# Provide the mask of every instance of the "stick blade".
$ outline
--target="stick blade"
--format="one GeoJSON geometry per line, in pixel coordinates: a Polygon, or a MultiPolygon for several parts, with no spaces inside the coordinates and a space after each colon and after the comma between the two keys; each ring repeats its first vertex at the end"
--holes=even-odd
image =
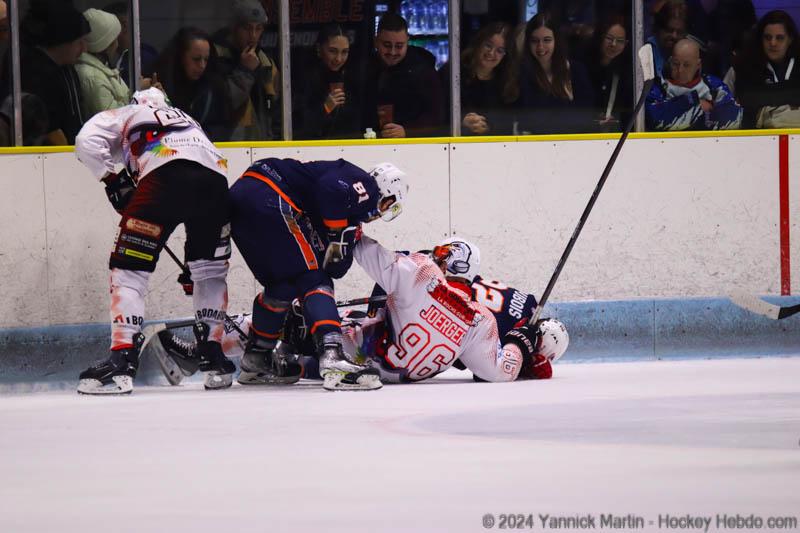
{"type": "Polygon", "coordinates": [[[142,355],[146,347],[150,347],[149,351],[155,358],[168,382],[174,387],[180,384],[184,376],[179,367],[167,354],[158,337],[158,332],[168,328],[165,323],[158,323],[156,324],[151,324],[142,329],[146,338],[145,343],[142,348],[142,355]]]}
{"type": "Polygon", "coordinates": [[[782,318],[780,306],[775,305],[765,301],[755,295],[747,293],[740,292],[729,295],[729,299],[736,305],[754,313],[762,315],[775,320],[782,318]]]}
{"type": "Polygon", "coordinates": [[[644,81],[650,80],[655,78],[655,66],[653,51],[653,46],[650,44],[645,44],[639,49],[638,53],[639,63],[641,68],[644,81]]]}

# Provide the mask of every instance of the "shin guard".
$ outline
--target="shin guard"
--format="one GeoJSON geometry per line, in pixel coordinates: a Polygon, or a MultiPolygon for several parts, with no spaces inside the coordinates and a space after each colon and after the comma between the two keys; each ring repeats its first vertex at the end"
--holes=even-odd
{"type": "Polygon", "coordinates": [[[134,335],[140,332],[142,327],[145,305],[145,296],[150,273],[145,271],[125,270],[117,268],[112,268],[110,278],[110,293],[111,297],[110,314],[112,325],[112,335],[111,350],[118,350],[132,348],[134,335]]]}
{"type": "Polygon", "coordinates": [[[228,268],[228,260],[210,260],[203,259],[187,262],[194,283],[193,300],[196,320],[209,326],[208,341],[221,343],[224,331],[224,323],[228,302],[228,295],[226,279],[228,268]]]}

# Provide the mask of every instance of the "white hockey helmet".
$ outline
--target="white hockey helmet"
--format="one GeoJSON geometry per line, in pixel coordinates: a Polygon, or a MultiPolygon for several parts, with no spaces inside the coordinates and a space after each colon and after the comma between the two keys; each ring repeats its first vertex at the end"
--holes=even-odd
{"type": "Polygon", "coordinates": [[[158,109],[170,107],[168,100],[164,92],[155,87],[148,88],[148,89],[137,91],[132,95],[131,104],[135,104],[146,105],[158,109]]]}
{"type": "Polygon", "coordinates": [[[566,351],[569,344],[569,335],[563,323],[556,319],[548,318],[539,321],[538,325],[540,337],[538,344],[538,353],[545,356],[549,360],[553,362],[557,361],[566,351]]]}
{"type": "Polygon", "coordinates": [[[390,221],[397,217],[402,211],[405,199],[408,192],[409,186],[406,180],[407,175],[392,163],[385,162],[379,164],[370,170],[370,175],[376,180],[380,195],[378,205],[380,206],[382,201],[387,198],[394,197],[394,203],[382,212],[381,210],[381,218],[385,221],[390,221]]]}
{"type": "Polygon", "coordinates": [[[441,241],[434,251],[434,256],[439,256],[446,264],[446,276],[464,278],[471,284],[475,277],[479,275],[481,258],[480,249],[474,244],[460,237],[451,237],[441,241]]]}

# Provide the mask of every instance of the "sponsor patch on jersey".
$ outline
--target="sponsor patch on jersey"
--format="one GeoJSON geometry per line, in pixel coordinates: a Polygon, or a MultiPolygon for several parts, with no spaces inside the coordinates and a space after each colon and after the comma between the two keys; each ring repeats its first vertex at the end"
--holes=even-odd
{"type": "Polygon", "coordinates": [[[147,261],[152,261],[154,258],[154,256],[149,254],[130,249],[124,249],[124,255],[147,261]]]}
{"type": "Polygon", "coordinates": [[[223,158],[217,160],[217,166],[221,169],[227,171],[228,169],[228,163],[227,159],[223,158]]]}
{"type": "Polygon", "coordinates": [[[469,325],[475,325],[482,317],[473,309],[469,306],[468,302],[455,291],[445,284],[442,284],[438,279],[434,279],[427,289],[432,298],[444,306],[449,311],[465,323],[469,325]]]}
{"type": "Polygon", "coordinates": [[[125,225],[126,229],[137,233],[155,238],[160,238],[163,229],[162,226],[132,217],[127,219],[125,225]]]}

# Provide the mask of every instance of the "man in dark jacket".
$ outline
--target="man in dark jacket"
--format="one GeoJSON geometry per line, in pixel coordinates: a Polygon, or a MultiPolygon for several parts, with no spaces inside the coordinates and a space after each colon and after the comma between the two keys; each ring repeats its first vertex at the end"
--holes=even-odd
{"type": "Polygon", "coordinates": [[[21,23],[21,89],[35,95],[43,101],[47,110],[50,129],[46,135],[48,144],[55,145],[72,144],[85,119],[82,114],[82,100],[80,83],[74,66],[81,54],[87,50],[85,37],[90,31],[89,22],[68,2],[38,0],[31,3],[29,10],[21,23]]]}
{"type": "Polygon", "coordinates": [[[367,80],[364,111],[365,125],[380,132],[381,137],[390,138],[435,136],[445,133],[442,99],[442,90],[436,73],[434,56],[425,49],[408,45],[408,27],[405,19],[395,13],[388,13],[381,18],[375,40],[376,55],[371,59],[367,80]]]}
{"type": "Polygon", "coordinates": [[[234,111],[231,141],[254,140],[269,140],[280,137],[280,108],[278,104],[281,83],[278,69],[275,63],[263,50],[260,43],[268,17],[259,0],[234,0],[231,10],[231,25],[214,35],[213,39],[220,65],[226,80],[231,100],[231,106],[234,111]]]}

